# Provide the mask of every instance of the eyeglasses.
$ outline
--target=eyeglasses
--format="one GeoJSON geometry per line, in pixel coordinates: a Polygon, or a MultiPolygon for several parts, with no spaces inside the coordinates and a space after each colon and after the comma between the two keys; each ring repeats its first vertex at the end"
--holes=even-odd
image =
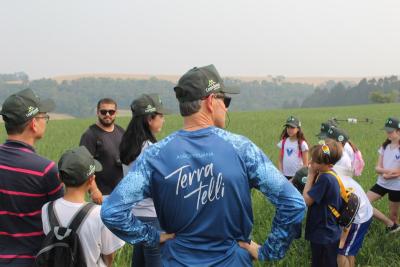
{"type": "Polygon", "coordinates": [[[231,102],[231,97],[230,97],[223,95],[214,95],[215,98],[219,99],[223,99],[224,104],[226,108],[228,108],[231,102]]]}
{"type": "Polygon", "coordinates": [[[35,118],[41,119],[39,118],[45,119],[46,123],[48,123],[50,118],[51,117],[47,114],[46,114],[42,116],[36,116],[35,118]]]}
{"type": "Polygon", "coordinates": [[[107,113],[111,116],[113,116],[116,112],[116,110],[109,110],[101,109],[103,110],[99,110],[99,113],[104,116],[108,115],[107,114],[107,113]]]}

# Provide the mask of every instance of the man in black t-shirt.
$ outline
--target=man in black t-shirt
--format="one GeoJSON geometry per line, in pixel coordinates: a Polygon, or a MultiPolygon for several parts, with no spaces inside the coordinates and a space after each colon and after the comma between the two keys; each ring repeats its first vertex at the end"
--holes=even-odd
{"type": "Polygon", "coordinates": [[[108,98],[104,98],[99,101],[97,105],[97,111],[98,121],[89,127],[81,137],[80,144],[86,147],[96,160],[97,160],[103,165],[103,170],[96,174],[96,181],[90,190],[91,196],[93,201],[98,204],[101,204],[103,200],[103,195],[109,195],[118,183],[123,178],[122,165],[119,156],[119,146],[124,133],[124,129],[114,123],[117,112],[117,105],[115,101],[108,98]]]}

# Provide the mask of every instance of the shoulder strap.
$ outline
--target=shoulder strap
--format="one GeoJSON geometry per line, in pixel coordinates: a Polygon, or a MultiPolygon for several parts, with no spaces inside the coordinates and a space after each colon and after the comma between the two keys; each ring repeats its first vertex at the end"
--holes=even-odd
{"type": "Polygon", "coordinates": [[[298,151],[299,149],[298,153],[298,157],[301,158],[302,158],[303,153],[302,149],[302,145],[304,141],[305,140],[298,140],[298,151]]]}
{"type": "Polygon", "coordinates": [[[91,210],[95,205],[94,203],[88,203],[81,207],[80,209],[75,215],[72,220],[68,227],[76,232],[77,232],[81,224],[85,219],[91,210]]]}
{"type": "MultiPolygon", "coordinates": [[[[339,185],[340,189],[340,193],[341,197],[344,201],[348,202],[348,195],[346,194],[346,190],[340,178],[335,172],[331,171],[328,171],[324,173],[328,173],[334,176],[336,179],[339,185]]],[[[340,214],[340,213],[337,209],[330,205],[328,205],[328,207],[332,213],[336,218],[339,218],[340,214]]]]}
{"type": "Polygon", "coordinates": [[[346,202],[348,201],[348,197],[346,193],[346,190],[341,179],[336,173],[332,171],[329,171],[325,173],[328,173],[334,176],[338,182],[340,188],[340,192],[341,196],[346,202]]]}
{"type": "Polygon", "coordinates": [[[280,154],[282,160],[284,156],[284,147],[286,140],[286,138],[283,138],[282,140],[281,147],[281,151],[280,154]]]}
{"type": "Polygon", "coordinates": [[[55,214],[54,206],[56,202],[53,201],[49,202],[47,208],[48,218],[49,224],[51,229],[55,227],[60,225],[58,220],[55,214]]]}

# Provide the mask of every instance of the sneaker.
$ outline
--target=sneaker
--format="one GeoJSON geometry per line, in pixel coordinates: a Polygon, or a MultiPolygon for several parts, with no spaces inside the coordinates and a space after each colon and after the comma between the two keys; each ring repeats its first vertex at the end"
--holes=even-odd
{"type": "Polygon", "coordinates": [[[400,231],[400,225],[399,225],[395,223],[390,227],[386,227],[386,233],[394,233],[400,231]]]}

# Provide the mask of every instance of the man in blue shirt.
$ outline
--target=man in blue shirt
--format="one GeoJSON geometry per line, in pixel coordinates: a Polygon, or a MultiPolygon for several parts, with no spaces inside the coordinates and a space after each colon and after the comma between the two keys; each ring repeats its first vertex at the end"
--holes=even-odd
{"type": "Polygon", "coordinates": [[[233,134],[224,130],[226,113],[231,99],[226,94],[239,92],[226,87],[214,66],[210,65],[204,67],[191,69],[181,77],[176,87],[174,88],[184,122],[183,128],[145,150],[123,179],[102,206],[102,220],[116,235],[130,243],[144,242],[149,245],[164,242],[161,255],[163,266],[252,266],[252,259],[267,260],[277,260],[283,257],[293,239],[299,235],[300,223],[304,216],[305,205],[302,197],[258,147],[245,137],[233,134]],[[253,224],[251,188],[255,188],[262,192],[277,209],[272,225],[271,231],[262,247],[249,239],[253,224]],[[139,221],[131,214],[132,205],[147,197],[153,198],[160,224],[166,233],[160,233],[150,226],[139,221]]]}

